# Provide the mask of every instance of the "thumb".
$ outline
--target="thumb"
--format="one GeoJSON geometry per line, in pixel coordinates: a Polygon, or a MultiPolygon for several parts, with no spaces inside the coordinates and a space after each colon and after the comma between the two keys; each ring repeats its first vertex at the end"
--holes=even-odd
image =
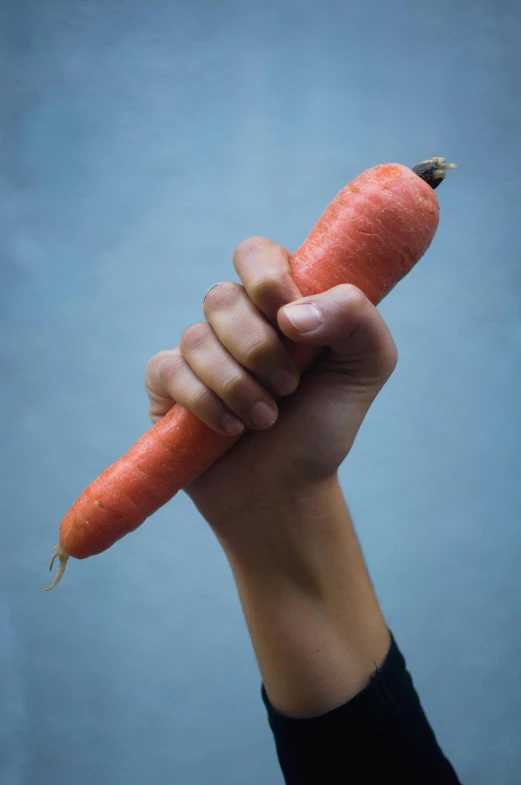
{"type": "Polygon", "coordinates": [[[334,370],[345,374],[345,381],[373,388],[382,386],[394,370],[397,360],[396,345],[380,313],[360,289],[350,284],[341,284],[317,295],[301,298],[286,305],[278,311],[277,320],[279,328],[293,342],[315,347],[326,347],[330,350],[321,355],[320,367],[326,370],[334,370]]]}

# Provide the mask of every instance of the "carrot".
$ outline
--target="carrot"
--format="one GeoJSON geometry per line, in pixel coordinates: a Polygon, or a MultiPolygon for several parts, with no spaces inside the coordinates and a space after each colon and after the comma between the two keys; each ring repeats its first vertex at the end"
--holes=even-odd
{"type": "MultiPolygon", "coordinates": [[[[367,170],[344,187],[328,207],[301,247],[293,255],[290,262],[291,274],[304,297],[317,294],[342,283],[350,283],[359,287],[374,304],[378,304],[421,258],[433,239],[439,220],[439,206],[434,190],[454,164],[446,164],[444,158],[431,158],[412,169],[399,164],[383,164],[367,170]]],[[[176,403],[167,414],[146,431],[127,453],[99,475],[74,503],[61,522],[58,544],[54,550],[50,566],[59,558],[59,568],[52,584],[45,591],[54,588],[62,577],[69,557],[81,559],[103,552],[121,538],[138,527],[181,489],[196,479],[241,438],[221,435],[210,428],[184,407],[176,403]]],[[[311,366],[318,355],[319,349],[295,344],[286,338],[286,344],[302,373],[311,366]]]]}

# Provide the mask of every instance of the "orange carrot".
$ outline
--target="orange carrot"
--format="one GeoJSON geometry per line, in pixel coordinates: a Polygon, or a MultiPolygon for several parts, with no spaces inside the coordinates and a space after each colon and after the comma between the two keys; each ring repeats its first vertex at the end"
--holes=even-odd
{"type": "MultiPolygon", "coordinates": [[[[399,164],[383,164],[367,170],[346,186],[331,203],[303,244],[290,259],[291,274],[304,297],[317,294],[342,283],[350,283],[359,287],[374,304],[379,303],[422,257],[433,239],[439,220],[439,206],[434,190],[453,166],[441,158],[431,158],[412,169],[399,164]]],[[[140,525],[184,487],[196,479],[241,438],[221,435],[210,428],[184,407],[176,403],[169,412],[142,435],[129,451],[98,476],[74,503],[60,524],[59,545],[55,547],[50,566],[59,558],[59,568],[50,590],[61,580],[69,556],[81,559],[100,553],[140,525]]],[[[292,355],[301,371],[310,367],[319,353],[318,349],[295,344],[286,339],[292,355]]]]}

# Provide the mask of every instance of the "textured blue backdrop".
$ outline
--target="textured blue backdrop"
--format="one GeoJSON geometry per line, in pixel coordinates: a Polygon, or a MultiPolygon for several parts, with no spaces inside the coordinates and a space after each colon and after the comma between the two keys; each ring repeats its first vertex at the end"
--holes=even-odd
{"type": "Polygon", "coordinates": [[[237,278],[230,261],[234,246],[250,234],[263,234],[294,250],[338,189],[363,169],[389,159],[412,165],[429,155],[446,155],[461,165],[439,192],[442,215],[439,232],[425,259],[381,306],[401,352],[397,371],[368,416],[353,452],[342,468],[342,481],[386,616],[407,658],[434,729],[465,784],[521,783],[520,582],[521,443],[520,282],[520,6],[513,2],[388,2],[191,0],[180,2],[125,0],[5,0],[0,5],[2,92],[0,355],[2,366],[1,418],[0,775],[1,785],[140,785],[146,782],[280,785],[282,780],[260,697],[260,679],[229,569],[216,541],[186,496],[180,494],[138,531],[96,559],[71,564],[59,590],[44,595],[47,562],[60,519],[88,482],[125,450],[149,424],[143,384],[144,365],[153,352],[176,345],[184,328],[202,318],[202,295],[214,281],[237,278]]]}

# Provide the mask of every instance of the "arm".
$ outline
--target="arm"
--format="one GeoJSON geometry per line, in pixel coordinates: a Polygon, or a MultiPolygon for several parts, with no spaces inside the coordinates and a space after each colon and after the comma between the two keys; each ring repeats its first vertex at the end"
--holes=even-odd
{"type": "Polygon", "coordinates": [[[176,400],[217,431],[222,427],[222,415],[235,414],[248,429],[239,442],[185,489],[220,541],[233,571],[264,684],[263,696],[287,785],[330,785],[345,782],[456,785],[457,778],[439,748],[423,712],[399,650],[390,635],[375,597],[338,481],[338,470],[351,448],[368,409],[395,368],[397,355],[393,338],[375,306],[357,288],[341,284],[311,298],[302,298],[289,273],[289,253],[263,238],[253,238],[237,248],[233,261],[243,285],[224,281],[208,292],[202,306],[208,321],[185,332],[176,351],[161,353],[150,361],[146,375],[153,415],[161,417],[176,400]],[[320,350],[320,358],[300,379],[281,338],[320,350]],[[250,414],[257,401],[266,403],[276,419],[275,425],[256,423],[250,414]],[[297,373],[295,382],[272,395],[283,370],[297,373]],[[295,320],[295,310],[308,318],[295,320]]]}
{"type": "Polygon", "coordinates": [[[316,716],[343,704],[367,685],[376,665],[381,666],[389,650],[391,641],[362,556],[337,478],[327,483],[311,496],[270,513],[270,525],[264,526],[262,519],[253,524],[250,518],[247,535],[242,542],[236,526],[230,542],[220,539],[231,566],[268,697],[275,708],[289,716],[302,717],[316,716]]]}
{"type": "Polygon", "coordinates": [[[402,656],[385,625],[337,478],[333,479],[305,498],[282,505],[248,522],[247,535],[242,540],[237,525],[229,542],[222,534],[219,538],[231,566],[263,680],[262,693],[286,785],[328,785],[350,781],[368,783],[399,782],[403,785],[458,785],[457,776],[439,747],[419,701],[402,656]]]}

